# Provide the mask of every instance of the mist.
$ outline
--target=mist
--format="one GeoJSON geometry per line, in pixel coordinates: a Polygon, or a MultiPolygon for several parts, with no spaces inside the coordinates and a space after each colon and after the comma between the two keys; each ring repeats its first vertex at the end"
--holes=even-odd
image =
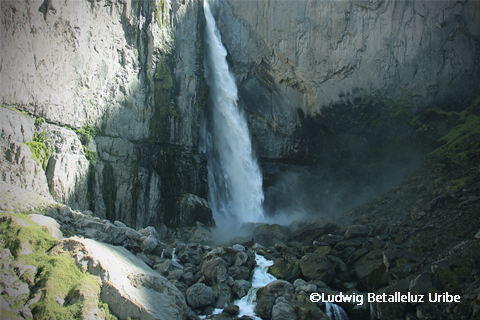
{"type": "Polygon", "coordinates": [[[297,220],[304,221],[324,217],[335,223],[337,215],[367,202],[384,193],[401,182],[405,177],[419,166],[423,159],[422,155],[412,153],[400,162],[383,162],[375,164],[370,164],[366,167],[360,166],[347,169],[343,167],[299,166],[289,166],[282,172],[272,175],[273,182],[265,188],[265,194],[264,209],[266,222],[288,225],[297,220]]]}

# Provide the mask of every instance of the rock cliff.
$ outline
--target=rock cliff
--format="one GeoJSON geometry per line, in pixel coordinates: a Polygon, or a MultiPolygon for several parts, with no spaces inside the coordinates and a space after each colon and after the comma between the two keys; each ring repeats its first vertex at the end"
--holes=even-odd
{"type": "MultiPolygon", "coordinates": [[[[476,1],[349,1],[265,1],[261,2],[228,0],[216,2],[216,20],[240,86],[239,91],[243,106],[248,110],[251,127],[260,156],[270,158],[293,158],[310,157],[305,136],[299,129],[308,126],[303,119],[321,114],[329,121],[326,107],[348,106],[339,116],[361,110],[365,105],[376,105],[375,109],[391,109],[398,105],[407,106],[410,113],[432,106],[449,109],[466,107],[477,93],[479,86],[479,68],[480,4],[476,1]]],[[[322,126],[318,121],[314,121],[317,128],[322,126]]]]}
{"type": "MultiPolygon", "coordinates": [[[[121,0],[78,1],[36,0],[27,2],[1,1],[0,104],[31,116],[20,121],[20,127],[12,122],[13,113],[2,107],[3,180],[31,189],[80,210],[91,209],[98,217],[122,221],[131,227],[140,228],[149,225],[181,226],[185,216],[211,222],[205,200],[208,194],[206,159],[197,149],[200,118],[209,90],[204,80],[203,60],[205,19],[201,0],[121,0]],[[7,137],[13,131],[18,137],[7,137]],[[31,157],[28,149],[37,151],[31,157]]],[[[429,151],[429,144],[445,134],[440,125],[427,135],[417,117],[430,107],[460,110],[468,105],[479,89],[480,5],[478,1],[312,1],[227,1],[215,1],[214,11],[231,67],[239,86],[239,105],[245,109],[256,154],[264,160],[264,177],[267,181],[279,171],[277,160],[330,165],[391,171],[384,163],[401,161],[411,153],[429,151]]]]}
{"type": "Polygon", "coordinates": [[[177,225],[181,223],[175,217],[177,198],[185,194],[194,194],[205,199],[207,192],[205,158],[196,152],[200,114],[207,92],[203,79],[203,7],[201,1],[85,1],[66,2],[37,0],[28,2],[6,1],[1,2],[2,20],[1,36],[2,57],[0,62],[1,104],[28,113],[31,117],[24,142],[32,141],[39,135],[47,149],[53,148],[53,153],[44,160],[48,188],[54,199],[80,210],[91,209],[97,216],[121,220],[133,227],[139,228],[151,224],[177,225]]]}

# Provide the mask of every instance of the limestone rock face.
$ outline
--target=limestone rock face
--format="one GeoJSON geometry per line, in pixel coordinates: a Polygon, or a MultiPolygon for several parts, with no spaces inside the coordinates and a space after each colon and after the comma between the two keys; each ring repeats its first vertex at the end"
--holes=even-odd
{"type": "MultiPolygon", "coordinates": [[[[25,2],[7,1],[1,3],[1,16],[2,58],[0,62],[0,103],[45,119],[46,123],[41,126],[48,134],[55,148],[47,170],[49,189],[55,199],[76,209],[91,209],[98,217],[119,220],[137,229],[150,225],[158,226],[164,222],[168,227],[177,223],[175,199],[186,192],[205,199],[207,190],[205,160],[196,151],[200,116],[208,91],[203,79],[203,32],[205,23],[202,2],[197,0],[173,1],[101,1],[53,2],[55,9],[42,13],[42,1],[25,2]],[[72,129],[79,129],[86,124],[97,130],[86,146],[97,156],[89,163],[72,129]],[[181,166],[184,170],[176,170],[175,166],[181,166]]],[[[32,188],[39,189],[44,178],[34,179],[35,171],[44,176],[43,172],[31,168],[30,163],[27,167],[32,174],[23,180],[11,167],[2,171],[3,180],[22,185],[38,180],[32,188]]],[[[17,132],[23,135],[17,142],[31,141],[33,137],[33,118],[25,130],[5,118],[5,137],[17,132]]],[[[16,162],[21,161],[28,152],[26,146],[5,144],[3,154],[18,154],[16,162]]]]}
{"type": "Polygon", "coordinates": [[[48,190],[47,180],[41,164],[37,163],[32,157],[32,153],[29,147],[25,143],[33,140],[35,128],[32,118],[2,107],[0,107],[0,168],[1,180],[8,184],[27,190],[51,199],[51,196],[48,190]]]}
{"type": "Polygon", "coordinates": [[[195,221],[199,221],[207,225],[214,225],[214,221],[212,217],[212,211],[209,206],[206,200],[192,194],[185,194],[180,197],[177,202],[177,211],[178,209],[177,217],[179,222],[179,226],[190,226],[194,225],[195,221]]]}
{"type": "Polygon", "coordinates": [[[84,210],[89,209],[89,205],[87,197],[88,189],[88,184],[89,162],[86,157],[81,143],[75,132],[71,130],[54,125],[44,123],[38,129],[39,132],[45,132],[49,140],[47,146],[53,148],[53,152],[47,166],[46,171],[47,180],[49,184],[50,193],[57,202],[65,204],[77,210],[84,210]]]}
{"type": "Polygon", "coordinates": [[[373,1],[368,2],[360,1],[327,2],[309,1],[266,1],[260,4],[250,1],[226,0],[217,3],[215,16],[237,78],[241,103],[249,114],[249,123],[255,143],[261,156],[273,158],[284,157],[293,158],[304,152],[300,147],[296,130],[304,117],[320,113],[323,107],[344,104],[354,106],[367,97],[374,102],[388,99],[395,102],[408,102],[414,109],[434,104],[451,107],[454,102],[470,101],[476,93],[479,84],[478,39],[480,32],[480,19],[474,13],[480,11],[480,4],[475,1],[450,2],[446,1],[415,1],[411,2],[373,1]]]}

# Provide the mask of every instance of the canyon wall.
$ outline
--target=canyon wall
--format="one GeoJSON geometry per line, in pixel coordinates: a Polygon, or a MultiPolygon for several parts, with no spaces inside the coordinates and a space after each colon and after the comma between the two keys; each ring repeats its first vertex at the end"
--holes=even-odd
{"type": "MultiPolygon", "coordinates": [[[[242,104],[247,110],[253,135],[256,139],[259,155],[268,158],[311,158],[303,132],[306,127],[305,118],[314,118],[320,114],[328,121],[329,107],[349,106],[338,115],[368,111],[362,107],[377,104],[376,109],[393,109],[400,105],[412,113],[434,106],[447,110],[464,108],[479,91],[480,5],[479,1],[392,1],[388,0],[302,1],[247,1],[228,0],[216,2],[216,19],[238,81],[242,104]]],[[[316,128],[323,127],[319,121],[314,121],[316,128]]],[[[333,128],[324,128],[327,132],[333,128]]]]}
{"type": "Polygon", "coordinates": [[[38,124],[30,140],[42,143],[45,149],[55,148],[45,169],[50,192],[56,200],[79,210],[92,209],[97,216],[113,220],[118,219],[136,228],[163,223],[173,227],[182,223],[176,218],[177,202],[187,193],[206,199],[207,190],[205,158],[196,152],[200,114],[208,92],[203,80],[203,32],[204,24],[203,5],[201,1],[136,0],[116,1],[104,0],[82,1],[38,0],[21,2],[13,1],[1,1],[1,20],[0,101],[3,106],[19,110],[34,117],[23,121],[38,124]]]}
{"type": "MultiPolygon", "coordinates": [[[[208,193],[206,159],[197,149],[200,119],[209,90],[204,80],[204,27],[203,1],[197,0],[33,0],[24,2],[1,0],[0,110],[2,114],[2,180],[36,190],[78,210],[90,209],[99,217],[122,221],[135,228],[153,225],[181,226],[183,220],[194,221],[198,212],[209,212],[203,205],[208,193]],[[30,156],[22,144],[33,142],[45,152],[30,156]],[[22,168],[22,157],[40,159],[22,168]],[[19,121],[11,109],[23,112],[19,121]],[[37,175],[42,163],[44,174],[37,175]],[[17,132],[22,126],[29,130],[17,132]]],[[[423,131],[419,131],[415,117],[427,108],[436,107],[445,110],[460,110],[468,105],[479,90],[480,1],[314,1],[253,1],[223,0],[214,2],[214,13],[228,54],[227,58],[239,88],[239,105],[245,110],[256,154],[264,161],[264,178],[279,171],[276,161],[304,163],[369,164],[382,163],[405,154],[403,145],[426,150],[423,131]]],[[[196,220],[211,221],[208,216],[196,220]]]]}

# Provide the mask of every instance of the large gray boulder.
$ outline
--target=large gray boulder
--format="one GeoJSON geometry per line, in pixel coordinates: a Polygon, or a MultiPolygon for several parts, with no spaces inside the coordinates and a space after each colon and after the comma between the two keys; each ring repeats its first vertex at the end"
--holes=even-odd
{"type": "Polygon", "coordinates": [[[208,226],[212,226],[215,225],[212,215],[212,211],[208,204],[206,200],[199,197],[193,194],[184,194],[179,197],[177,201],[177,215],[179,223],[178,227],[183,227],[194,226],[196,221],[198,221],[208,226]]]}
{"type": "Polygon", "coordinates": [[[214,303],[215,299],[214,293],[211,287],[207,286],[202,283],[197,283],[187,289],[186,294],[188,305],[193,308],[198,308],[207,306],[214,303]]]}
{"type": "Polygon", "coordinates": [[[123,320],[128,317],[147,320],[162,319],[186,319],[188,314],[187,306],[183,294],[165,278],[149,267],[141,260],[124,248],[110,245],[87,239],[73,238],[65,240],[63,247],[76,252],[76,260],[80,267],[86,265],[89,272],[102,278],[101,300],[108,304],[113,314],[123,320]]]}
{"type": "Polygon", "coordinates": [[[258,226],[254,230],[254,241],[266,247],[273,246],[277,243],[286,242],[288,238],[289,232],[288,228],[277,224],[263,224],[258,226]]]}
{"type": "Polygon", "coordinates": [[[205,278],[206,283],[210,285],[214,285],[225,281],[227,277],[227,273],[226,262],[222,258],[218,257],[211,260],[207,261],[202,264],[201,270],[205,278]]]}
{"type": "Polygon", "coordinates": [[[299,264],[302,273],[307,280],[320,280],[326,283],[330,283],[336,275],[335,271],[327,256],[311,253],[306,255],[300,259],[299,264]]]}

